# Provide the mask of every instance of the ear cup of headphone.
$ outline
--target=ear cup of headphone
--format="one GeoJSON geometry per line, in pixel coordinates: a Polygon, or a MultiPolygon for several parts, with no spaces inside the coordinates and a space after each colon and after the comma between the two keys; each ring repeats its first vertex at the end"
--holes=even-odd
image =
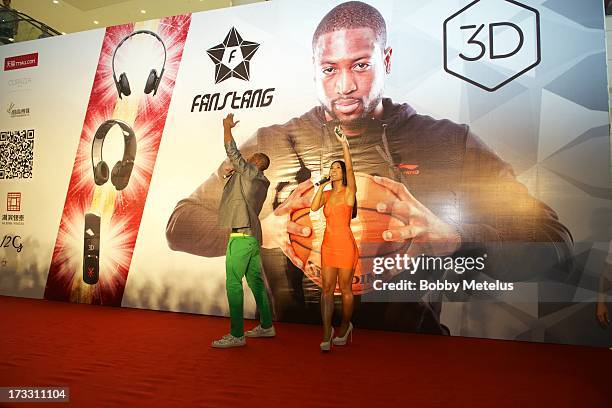
{"type": "Polygon", "coordinates": [[[120,88],[120,96],[122,94],[128,97],[131,93],[131,91],[128,79],[125,73],[122,73],[119,78],[118,85],[119,90],[120,88]]]}
{"type": "Polygon", "coordinates": [[[111,174],[111,181],[117,190],[120,190],[126,187],[123,185],[122,174],[122,162],[118,161],[113,168],[111,174]]]}
{"type": "Polygon", "coordinates": [[[158,79],[157,71],[154,69],[152,69],[147,79],[146,84],[144,89],[144,93],[147,94],[151,93],[154,89],[155,90],[157,85],[158,79]]]}
{"type": "Polygon", "coordinates": [[[101,161],[95,166],[94,171],[94,180],[97,185],[102,185],[108,180],[109,174],[109,170],[108,165],[103,161],[101,161]]]}
{"type": "Polygon", "coordinates": [[[133,163],[129,162],[123,164],[122,161],[118,161],[113,168],[111,175],[111,181],[117,190],[122,190],[127,187],[130,177],[133,166],[133,163]]]}
{"type": "Polygon", "coordinates": [[[116,86],[117,91],[120,98],[121,98],[122,94],[121,85],[120,81],[116,79],[116,76],[114,81],[116,86]]]}

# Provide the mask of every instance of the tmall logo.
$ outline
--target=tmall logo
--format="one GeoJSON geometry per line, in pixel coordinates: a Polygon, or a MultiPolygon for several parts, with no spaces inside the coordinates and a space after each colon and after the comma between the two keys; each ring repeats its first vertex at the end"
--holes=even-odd
{"type": "Polygon", "coordinates": [[[540,16],[536,9],[513,0],[476,0],[448,18],[444,23],[444,65],[445,71],[489,92],[495,91],[537,66],[541,62],[540,28],[540,16]]]}
{"type": "Polygon", "coordinates": [[[24,68],[33,67],[38,65],[38,52],[29,54],[5,58],[4,67],[4,71],[14,70],[24,68]]]}
{"type": "MultiPolygon", "coordinates": [[[[250,81],[250,61],[260,46],[259,43],[244,40],[237,30],[232,26],[222,43],[210,48],[206,52],[215,65],[215,84],[218,84],[230,78],[235,78],[244,81],[250,81]]],[[[192,101],[191,112],[218,111],[228,108],[233,110],[266,107],[271,105],[273,98],[274,87],[251,89],[244,91],[212,92],[195,95],[192,101]]]]}
{"type": "Polygon", "coordinates": [[[261,44],[243,40],[236,29],[232,27],[222,43],[215,46],[207,50],[209,56],[215,64],[215,83],[221,82],[231,77],[233,77],[248,81],[250,76],[250,61],[261,44]]]}

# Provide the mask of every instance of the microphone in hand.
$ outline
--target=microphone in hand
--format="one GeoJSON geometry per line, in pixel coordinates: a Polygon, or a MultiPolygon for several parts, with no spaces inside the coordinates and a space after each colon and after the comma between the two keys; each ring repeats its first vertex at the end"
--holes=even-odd
{"type": "Polygon", "coordinates": [[[330,181],[330,179],[329,177],[325,177],[323,178],[317,182],[316,181],[315,186],[319,186],[326,183],[330,181]]]}
{"type": "Polygon", "coordinates": [[[233,169],[231,170],[230,170],[225,174],[223,175],[223,179],[226,179],[232,176],[235,172],[235,170],[233,169]]]}

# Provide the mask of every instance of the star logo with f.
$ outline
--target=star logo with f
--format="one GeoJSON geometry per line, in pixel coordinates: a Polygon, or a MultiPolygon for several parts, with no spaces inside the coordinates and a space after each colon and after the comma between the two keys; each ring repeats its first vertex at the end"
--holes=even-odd
{"type": "Polygon", "coordinates": [[[250,79],[250,60],[258,49],[260,44],[253,42],[243,40],[240,35],[234,27],[232,27],[222,43],[207,50],[207,53],[215,64],[215,83],[221,82],[231,77],[233,77],[247,81],[250,79]]]}

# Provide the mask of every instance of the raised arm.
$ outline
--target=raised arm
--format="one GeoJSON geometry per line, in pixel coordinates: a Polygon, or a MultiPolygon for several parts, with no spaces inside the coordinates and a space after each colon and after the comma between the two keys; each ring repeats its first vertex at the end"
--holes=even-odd
{"type": "MultiPolygon", "coordinates": [[[[166,229],[166,237],[170,249],[206,257],[213,257],[225,255],[229,229],[218,225],[218,211],[225,181],[223,176],[237,166],[231,164],[229,158],[220,164],[217,170],[200,185],[196,189],[191,195],[179,201],[173,211],[168,221],[166,229]]],[[[258,139],[256,134],[241,147],[242,151],[247,155],[254,153],[257,147],[258,139]]],[[[235,145],[232,138],[230,144],[235,145]]],[[[237,155],[241,156],[236,148],[237,155]]]]}
{"type": "Polygon", "coordinates": [[[231,129],[235,127],[239,122],[239,121],[234,122],[234,116],[231,112],[223,119],[224,137],[224,145],[227,155],[231,162],[235,171],[241,173],[245,172],[248,167],[248,165],[246,161],[238,149],[234,140],[231,129]]]}
{"type": "Polygon", "coordinates": [[[343,151],[343,158],[346,166],[347,184],[347,191],[346,193],[348,197],[354,197],[357,191],[355,178],[350,150],[348,142],[346,135],[342,133],[339,126],[334,129],[334,133],[338,141],[341,143],[343,151]]]}

